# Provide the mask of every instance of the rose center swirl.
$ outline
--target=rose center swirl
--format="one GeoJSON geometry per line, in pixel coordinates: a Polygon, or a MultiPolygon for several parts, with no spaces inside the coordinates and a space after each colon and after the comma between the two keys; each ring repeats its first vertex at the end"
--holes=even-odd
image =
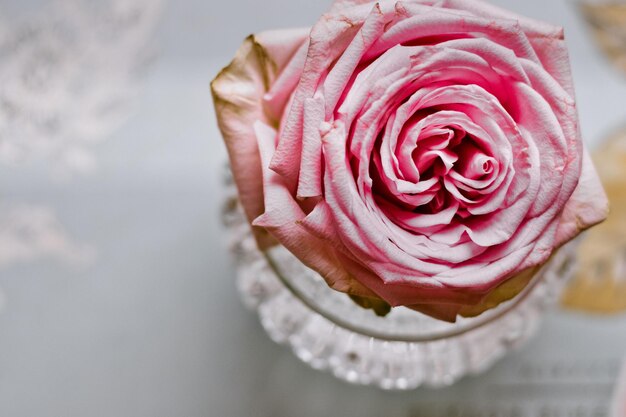
{"type": "Polygon", "coordinates": [[[484,132],[469,132],[464,126],[472,123],[465,115],[457,111],[429,109],[418,111],[402,123],[397,115],[389,120],[385,129],[380,132],[374,148],[370,168],[374,198],[392,220],[404,228],[412,230],[431,227],[448,223],[454,218],[464,219],[470,215],[467,209],[489,197],[502,170],[498,159],[485,144],[490,138],[476,136],[484,132]]]}

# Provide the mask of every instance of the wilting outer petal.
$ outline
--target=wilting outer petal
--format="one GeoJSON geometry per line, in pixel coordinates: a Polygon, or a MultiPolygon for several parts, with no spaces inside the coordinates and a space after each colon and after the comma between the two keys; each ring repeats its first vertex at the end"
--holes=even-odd
{"type": "Polygon", "coordinates": [[[457,313],[465,317],[474,317],[492,308],[496,307],[503,302],[513,298],[526,288],[540,267],[531,267],[511,277],[491,291],[485,296],[482,302],[472,306],[462,306],[457,313]]]}
{"type": "MultiPolygon", "coordinates": [[[[274,125],[277,121],[269,120],[264,113],[262,99],[282,69],[299,46],[303,44],[308,33],[307,29],[266,32],[248,37],[237,53],[233,61],[218,74],[211,84],[217,120],[228,150],[234,179],[238,188],[240,201],[250,222],[264,212],[261,167],[258,148],[253,127],[255,122],[259,120],[274,125]]],[[[260,247],[265,248],[274,243],[274,238],[263,228],[253,227],[254,234],[260,247]]]]}

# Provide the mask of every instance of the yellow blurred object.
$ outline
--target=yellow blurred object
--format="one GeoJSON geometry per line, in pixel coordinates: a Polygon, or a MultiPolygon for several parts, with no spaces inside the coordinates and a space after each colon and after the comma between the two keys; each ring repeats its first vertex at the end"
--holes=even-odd
{"type": "Polygon", "coordinates": [[[580,9],[584,17],[593,31],[594,38],[604,53],[617,68],[626,74],[626,1],[595,1],[584,1],[580,3],[580,9]]]}
{"type": "Polygon", "coordinates": [[[626,128],[609,139],[605,145],[593,154],[593,158],[609,198],[611,211],[606,221],[588,231],[578,250],[579,269],[575,278],[565,291],[562,300],[562,306],[591,312],[604,313],[611,313],[626,311],[626,128]]]}

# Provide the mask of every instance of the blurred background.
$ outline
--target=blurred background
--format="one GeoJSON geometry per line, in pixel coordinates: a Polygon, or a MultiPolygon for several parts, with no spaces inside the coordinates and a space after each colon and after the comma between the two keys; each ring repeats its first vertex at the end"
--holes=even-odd
{"type": "Polygon", "coordinates": [[[313,371],[266,337],[254,314],[244,309],[237,296],[233,270],[221,221],[223,169],[226,156],[213,114],[208,82],[231,58],[246,35],[271,28],[311,25],[330,5],[330,0],[57,0],[0,0],[0,282],[2,305],[0,316],[0,416],[22,417],[321,416],[523,416],[560,417],[610,416],[621,364],[626,354],[626,215],[621,217],[626,171],[626,41],[626,11],[623,5],[591,7],[565,0],[491,0],[494,4],[565,27],[572,63],[584,140],[594,151],[615,203],[610,223],[582,244],[580,272],[564,295],[561,305],[549,312],[537,336],[524,349],[512,353],[485,374],[466,378],[451,388],[397,393],[346,385],[327,374],[313,371]]]}

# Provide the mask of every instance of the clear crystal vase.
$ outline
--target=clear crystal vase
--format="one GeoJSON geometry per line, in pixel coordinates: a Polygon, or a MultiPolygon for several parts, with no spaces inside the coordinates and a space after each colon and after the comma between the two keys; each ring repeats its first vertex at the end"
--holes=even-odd
{"type": "Polygon", "coordinates": [[[450,385],[465,375],[479,373],[489,368],[508,351],[523,344],[535,333],[544,309],[555,301],[574,269],[575,251],[573,243],[563,247],[537,274],[525,290],[513,299],[474,318],[461,318],[455,323],[443,322],[403,307],[395,308],[385,317],[379,317],[373,311],[361,308],[344,294],[330,289],[319,275],[305,266],[282,245],[263,253],[257,248],[249,226],[238,203],[234,187],[228,179],[228,194],[223,214],[224,221],[231,238],[231,248],[235,255],[238,287],[243,303],[258,314],[262,325],[271,339],[278,343],[290,346],[296,356],[313,368],[332,372],[335,376],[351,383],[377,386],[384,389],[406,390],[422,386],[438,387],[450,385]]]}

